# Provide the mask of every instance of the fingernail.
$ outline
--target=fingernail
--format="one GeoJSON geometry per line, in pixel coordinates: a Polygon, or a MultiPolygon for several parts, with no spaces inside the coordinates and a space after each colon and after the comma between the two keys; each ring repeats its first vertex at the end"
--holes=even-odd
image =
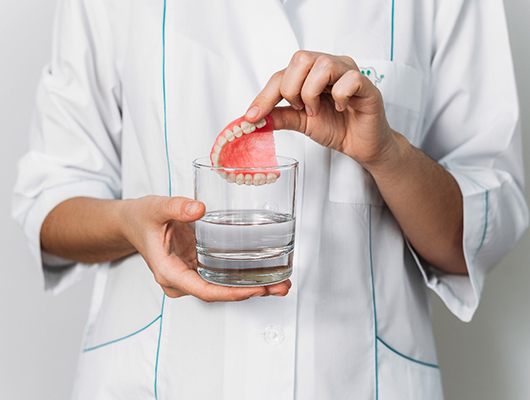
{"type": "Polygon", "coordinates": [[[310,106],[306,105],[305,108],[306,114],[311,117],[312,115],[313,117],[313,111],[310,106]]]}
{"type": "Polygon", "coordinates": [[[259,107],[255,106],[252,106],[247,112],[245,116],[248,118],[252,119],[256,118],[259,114],[260,110],[259,107]]]}
{"type": "Polygon", "coordinates": [[[342,107],[343,106],[337,103],[335,103],[335,107],[338,112],[341,112],[345,109],[342,107]]]}
{"type": "Polygon", "coordinates": [[[193,216],[199,212],[200,208],[200,203],[195,201],[190,201],[185,207],[185,211],[188,215],[193,216]]]}

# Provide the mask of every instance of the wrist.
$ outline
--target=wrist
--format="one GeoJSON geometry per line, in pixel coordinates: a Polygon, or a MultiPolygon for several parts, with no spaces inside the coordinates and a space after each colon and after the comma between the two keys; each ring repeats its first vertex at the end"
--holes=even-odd
{"type": "Polygon", "coordinates": [[[391,129],[390,128],[387,142],[382,146],[378,156],[371,159],[368,161],[360,163],[372,176],[395,173],[404,163],[412,147],[409,141],[401,134],[391,129]]]}
{"type": "Polygon", "coordinates": [[[114,225],[116,228],[116,233],[122,242],[133,250],[135,249],[131,235],[130,231],[132,214],[131,209],[134,203],[134,200],[116,200],[113,205],[113,217],[114,225]]]}

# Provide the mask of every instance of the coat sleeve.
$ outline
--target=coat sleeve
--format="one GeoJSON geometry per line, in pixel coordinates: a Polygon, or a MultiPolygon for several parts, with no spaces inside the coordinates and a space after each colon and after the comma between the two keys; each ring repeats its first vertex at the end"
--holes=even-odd
{"type": "Polygon", "coordinates": [[[444,274],[414,254],[427,285],[437,293],[452,312],[462,320],[470,321],[478,306],[486,274],[513,247],[528,226],[528,212],[523,193],[524,184],[519,111],[516,87],[504,9],[502,0],[468,0],[446,1],[440,0],[436,10],[433,37],[433,52],[431,60],[430,93],[426,108],[423,150],[442,165],[453,175],[460,187],[463,196],[464,218],[463,250],[470,276],[460,276],[444,274]]]}
{"type": "Polygon", "coordinates": [[[29,150],[19,163],[13,201],[13,214],[25,233],[31,251],[44,273],[45,289],[58,292],[77,280],[88,266],[42,253],[40,246],[40,228],[47,214],[61,202],[72,197],[83,196],[107,199],[115,199],[121,196],[120,169],[121,133],[120,87],[115,65],[114,46],[110,25],[101,1],[73,0],[60,0],[57,11],[52,46],[52,60],[43,72],[36,96],[36,108],[30,130],[29,150]]]}

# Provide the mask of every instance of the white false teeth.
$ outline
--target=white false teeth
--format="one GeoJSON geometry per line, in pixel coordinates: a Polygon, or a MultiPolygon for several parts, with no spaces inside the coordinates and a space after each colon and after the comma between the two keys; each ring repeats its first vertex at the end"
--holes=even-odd
{"type": "Polygon", "coordinates": [[[256,173],[254,176],[253,180],[253,184],[258,186],[262,185],[266,183],[266,175],[261,173],[256,173]]]}
{"type": "Polygon", "coordinates": [[[224,131],[224,136],[228,142],[230,142],[234,140],[234,132],[228,129],[224,131]]]}
{"type": "MultiPolygon", "coordinates": [[[[232,142],[245,134],[249,134],[266,126],[267,122],[264,118],[253,124],[246,121],[242,121],[240,125],[235,125],[230,129],[226,129],[219,137],[216,142],[211,156],[213,165],[218,167],[220,154],[222,149],[228,142],[232,142]]],[[[245,174],[240,173],[236,174],[232,172],[227,172],[220,170],[219,173],[222,178],[225,179],[230,183],[235,183],[239,185],[252,185],[259,186],[276,182],[279,176],[277,173],[256,173],[253,175],[249,173],[245,174]]]]}
{"type": "Polygon", "coordinates": [[[234,136],[237,138],[241,137],[243,134],[243,133],[242,129],[238,126],[234,126],[233,129],[234,136]]]}
{"type": "Polygon", "coordinates": [[[266,183],[274,183],[278,179],[278,175],[273,173],[268,173],[266,177],[266,183]]]}
{"type": "Polygon", "coordinates": [[[227,138],[224,136],[219,136],[218,141],[217,139],[217,144],[221,146],[221,147],[224,146],[227,142],[227,138]]]}
{"type": "Polygon", "coordinates": [[[241,127],[242,129],[244,134],[248,134],[251,133],[256,130],[256,126],[253,124],[244,121],[241,123],[241,127]]]}

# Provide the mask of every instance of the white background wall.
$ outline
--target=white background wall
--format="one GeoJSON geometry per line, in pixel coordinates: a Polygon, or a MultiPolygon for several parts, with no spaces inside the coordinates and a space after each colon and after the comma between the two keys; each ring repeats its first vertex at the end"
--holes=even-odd
{"type": "MultiPolygon", "coordinates": [[[[50,37],[53,13],[56,1],[0,0],[0,133],[2,140],[0,147],[0,281],[0,399],[12,400],[65,400],[69,398],[83,326],[87,313],[91,282],[90,278],[57,298],[42,293],[39,275],[31,261],[21,233],[10,218],[10,195],[15,176],[15,164],[26,148],[28,122],[31,112],[35,88],[42,67],[49,59],[50,37]]],[[[526,235],[519,245],[491,275],[487,283],[483,302],[473,322],[469,324],[460,323],[436,300],[434,310],[434,320],[447,400],[530,400],[530,235],[526,235]]],[[[506,4],[522,104],[528,177],[530,173],[530,2],[526,0],[507,0],[506,4]]],[[[503,84],[501,77],[494,84],[503,84]]]]}

